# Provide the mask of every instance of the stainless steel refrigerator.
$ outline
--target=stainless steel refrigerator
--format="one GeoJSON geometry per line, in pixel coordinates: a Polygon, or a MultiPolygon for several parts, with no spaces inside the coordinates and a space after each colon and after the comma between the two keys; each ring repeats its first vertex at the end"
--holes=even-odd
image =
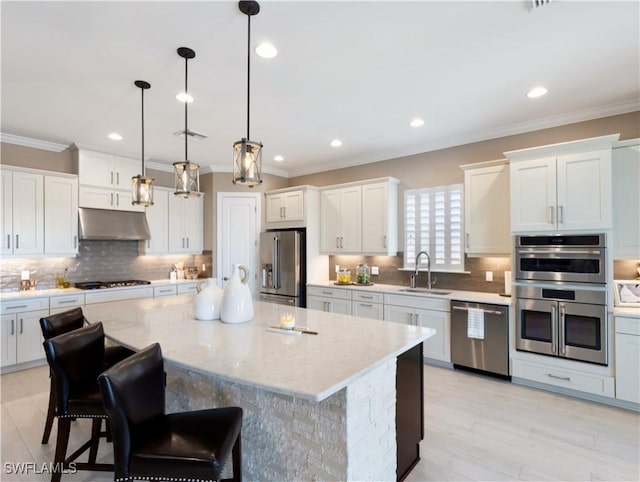
{"type": "Polygon", "coordinates": [[[305,247],[305,231],[298,229],[292,230],[268,231],[260,234],[260,300],[294,306],[305,307],[306,270],[305,247]]]}

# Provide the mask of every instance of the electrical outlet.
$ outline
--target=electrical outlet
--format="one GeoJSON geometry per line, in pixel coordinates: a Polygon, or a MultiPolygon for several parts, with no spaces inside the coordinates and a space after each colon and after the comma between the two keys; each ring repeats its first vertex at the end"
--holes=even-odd
{"type": "Polygon", "coordinates": [[[488,282],[492,282],[493,280],[493,272],[491,271],[486,271],[485,274],[485,280],[488,282]]]}
{"type": "Polygon", "coordinates": [[[379,267],[377,266],[372,266],[371,269],[371,274],[374,275],[379,275],[379,267]]]}
{"type": "Polygon", "coordinates": [[[337,263],[335,266],[335,272],[337,275],[338,271],[339,273],[340,267],[337,263]]]}

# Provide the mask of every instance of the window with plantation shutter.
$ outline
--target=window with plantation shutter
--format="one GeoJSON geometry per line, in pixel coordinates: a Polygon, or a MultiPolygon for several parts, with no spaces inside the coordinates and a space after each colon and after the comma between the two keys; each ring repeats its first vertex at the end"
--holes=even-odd
{"type": "MultiPolygon", "coordinates": [[[[415,258],[417,253],[421,251],[427,251],[431,259],[431,269],[435,271],[464,271],[463,222],[463,184],[458,184],[411,190],[405,191],[404,196],[405,239],[404,260],[404,268],[415,269],[415,258]]],[[[425,259],[421,259],[420,264],[425,263],[425,259]]]]}

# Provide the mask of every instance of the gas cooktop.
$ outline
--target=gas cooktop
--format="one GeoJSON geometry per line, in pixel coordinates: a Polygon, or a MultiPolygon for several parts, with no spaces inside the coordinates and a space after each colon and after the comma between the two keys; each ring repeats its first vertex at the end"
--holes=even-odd
{"type": "Polygon", "coordinates": [[[121,281],[113,281],[107,282],[97,281],[83,282],[75,283],[75,287],[84,290],[102,289],[123,287],[127,287],[152,284],[150,281],[138,280],[125,280],[121,281]]]}

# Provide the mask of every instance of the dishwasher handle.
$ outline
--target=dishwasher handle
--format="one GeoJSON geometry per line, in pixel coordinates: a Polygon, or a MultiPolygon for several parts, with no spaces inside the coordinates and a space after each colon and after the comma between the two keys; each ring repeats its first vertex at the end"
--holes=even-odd
{"type": "MultiPolygon", "coordinates": [[[[500,316],[504,314],[504,312],[497,310],[492,310],[481,308],[480,308],[483,312],[485,314],[495,315],[499,315],[500,316]]],[[[452,308],[453,310],[468,311],[470,307],[462,306],[457,306],[453,305],[452,308]]]]}

